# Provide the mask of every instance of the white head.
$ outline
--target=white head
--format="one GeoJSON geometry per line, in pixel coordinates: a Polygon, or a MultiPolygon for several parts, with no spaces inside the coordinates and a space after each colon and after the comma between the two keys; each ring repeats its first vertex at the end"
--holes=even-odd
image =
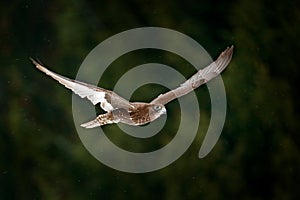
{"type": "Polygon", "coordinates": [[[151,104],[149,110],[149,114],[151,122],[152,121],[156,119],[162,115],[162,114],[166,114],[166,107],[165,109],[164,105],[160,104],[151,104]]]}

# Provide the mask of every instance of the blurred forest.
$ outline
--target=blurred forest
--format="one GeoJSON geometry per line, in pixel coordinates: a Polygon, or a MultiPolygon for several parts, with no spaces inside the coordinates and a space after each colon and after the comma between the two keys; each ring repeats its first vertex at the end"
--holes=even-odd
{"type": "MultiPolygon", "coordinates": [[[[299,92],[296,85],[299,79],[300,49],[300,0],[280,0],[186,1],[131,0],[121,1],[88,1],[84,0],[72,1],[63,0],[45,1],[32,1],[13,0],[0,2],[0,44],[1,67],[0,96],[1,103],[0,150],[0,199],[173,199],[298,199],[300,195],[299,185],[300,177],[299,92]],[[35,69],[28,58],[32,56],[39,58],[55,71],[70,78],[75,78],[77,71],[87,54],[97,45],[109,37],[125,30],[147,26],[164,27],[184,33],[197,41],[215,58],[224,49],[231,44],[235,45],[234,57],[229,67],[222,76],[226,90],[228,104],[226,121],[220,139],[211,153],[203,159],[199,159],[197,155],[209,123],[210,111],[210,103],[207,87],[198,88],[197,93],[201,110],[200,128],[195,141],[181,158],[167,167],[157,171],[143,174],[133,174],[117,171],[104,165],[94,158],[85,148],[77,135],[72,116],[72,93],[67,89],[35,69]]],[[[184,60],[175,55],[160,51],[148,50],[140,50],[122,56],[116,60],[99,84],[103,87],[112,88],[121,73],[137,65],[150,62],[166,63],[178,70],[189,69],[182,72],[188,77],[194,73],[193,68],[184,60]]],[[[154,149],[165,145],[174,136],[170,126],[170,130],[154,136],[155,142],[148,142],[123,136],[117,132],[106,133],[119,145],[138,143],[145,144],[145,149],[154,149]]],[[[159,93],[149,90],[144,86],[135,93],[135,99],[149,101],[159,93]],[[148,94],[139,95],[143,89],[148,94]]],[[[176,101],[167,108],[171,118],[178,105],[176,101]]]]}

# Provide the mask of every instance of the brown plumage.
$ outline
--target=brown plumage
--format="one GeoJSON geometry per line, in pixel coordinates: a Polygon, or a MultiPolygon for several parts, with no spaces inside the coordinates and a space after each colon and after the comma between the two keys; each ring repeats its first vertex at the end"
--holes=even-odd
{"type": "Polygon", "coordinates": [[[221,53],[217,60],[213,62],[202,70],[200,70],[177,88],[159,96],[149,103],[137,102],[129,102],[112,91],[104,89],[99,87],[75,80],[73,80],[55,73],[45,68],[42,64],[31,58],[31,60],[36,67],[71,90],[82,98],[87,98],[95,105],[99,103],[101,108],[108,113],[97,116],[97,118],[89,122],[83,124],[80,126],[87,128],[92,128],[108,124],[117,123],[123,123],[136,126],[148,123],[167,113],[164,105],[171,101],[184,95],[199,87],[201,85],[206,83],[220,74],[227,66],[231,60],[233,52],[233,45],[221,53]]]}

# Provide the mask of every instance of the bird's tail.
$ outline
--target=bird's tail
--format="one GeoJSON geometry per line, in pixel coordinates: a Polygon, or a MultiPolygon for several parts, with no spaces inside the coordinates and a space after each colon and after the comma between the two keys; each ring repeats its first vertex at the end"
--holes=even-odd
{"type": "Polygon", "coordinates": [[[113,120],[113,116],[111,112],[107,112],[109,113],[101,114],[95,119],[91,121],[80,125],[81,127],[88,128],[92,128],[108,124],[116,123],[117,122],[113,120]]]}

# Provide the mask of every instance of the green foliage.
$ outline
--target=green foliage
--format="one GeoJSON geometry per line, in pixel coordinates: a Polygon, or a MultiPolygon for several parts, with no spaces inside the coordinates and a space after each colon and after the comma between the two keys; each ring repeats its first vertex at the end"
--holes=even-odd
{"type": "MultiPolygon", "coordinates": [[[[191,199],[297,199],[300,195],[298,184],[300,180],[299,137],[299,97],[296,85],[298,81],[300,57],[299,28],[300,20],[299,1],[237,0],[232,2],[210,1],[172,2],[174,1],[75,1],[26,1],[16,0],[8,4],[0,3],[0,42],[1,71],[0,94],[1,116],[0,137],[0,199],[191,199]],[[197,90],[201,108],[201,119],[199,131],[196,139],[184,155],[171,165],[159,171],[143,174],[130,174],[116,171],[100,163],[88,153],[76,133],[71,111],[71,92],[36,70],[31,64],[28,57],[35,56],[47,63],[53,70],[71,78],[75,78],[77,70],[84,58],[96,45],[110,36],[125,30],[145,26],[160,26],[176,30],[191,36],[206,48],[214,58],[227,46],[231,44],[236,45],[233,60],[223,76],[228,102],[226,123],[219,141],[211,153],[202,160],[197,159],[198,152],[209,123],[210,111],[209,96],[205,87],[197,90]]],[[[189,63],[173,55],[165,52],[149,50],[133,52],[116,59],[99,83],[103,87],[112,88],[120,76],[132,67],[149,62],[168,64],[182,72],[187,77],[194,72],[188,70],[189,63]]],[[[171,140],[177,127],[169,124],[163,132],[148,141],[131,138],[123,135],[114,126],[105,128],[111,132],[109,137],[122,147],[138,151],[143,151],[162,147],[171,140]]],[[[146,86],[135,93],[134,98],[148,100],[157,95],[163,88],[148,90],[153,86],[146,86]]],[[[176,117],[178,106],[176,101],[169,105],[169,120],[179,123],[176,117]]]]}

